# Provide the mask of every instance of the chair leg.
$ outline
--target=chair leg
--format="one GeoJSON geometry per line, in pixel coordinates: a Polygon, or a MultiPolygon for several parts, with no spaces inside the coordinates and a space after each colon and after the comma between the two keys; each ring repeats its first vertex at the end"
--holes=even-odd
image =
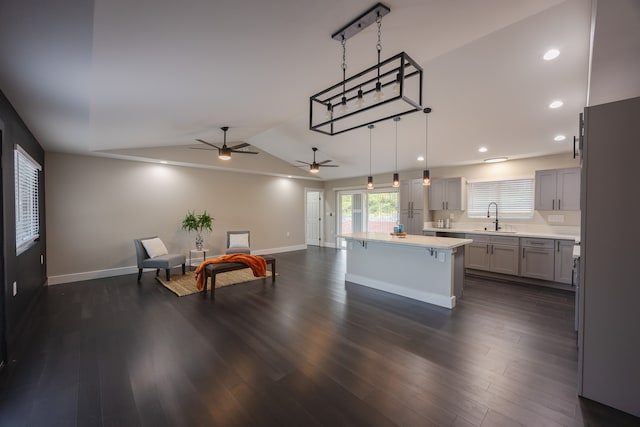
{"type": "Polygon", "coordinates": [[[170,268],[167,268],[166,271],[166,280],[169,281],[170,281],[170,268]]]}
{"type": "Polygon", "coordinates": [[[182,265],[182,274],[185,275],[186,273],[186,265],[184,262],[182,265]]]}
{"type": "Polygon", "coordinates": [[[156,277],[160,276],[159,275],[160,270],[159,267],[156,271],[156,277]]]}
{"type": "Polygon", "coordinates": [[[139,282],[141,281],[141,277],[142,275],[143,269],[139,269],[138,277],[137,281],[139,282]]]}

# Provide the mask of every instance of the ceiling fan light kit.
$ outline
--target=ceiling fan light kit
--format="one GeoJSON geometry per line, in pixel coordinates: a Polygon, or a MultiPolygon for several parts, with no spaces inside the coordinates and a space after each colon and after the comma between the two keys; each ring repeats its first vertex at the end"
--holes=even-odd
{"type": "Polygon", "coordinates": [[[332,38],[341,42],[343,53],[342,71],[343,77],[342,81],[310,97],[310,129],[327,135],[335,135],[392,118],[422,110],[423,69],[403,51],[381,62],[381,29],[382,17],[389,13],[390,9],[385,5],[378,3],[334,34],[332,38]],[[346,41],[373,23],[377,23],[378,27],[376,50],[378,59],[376,64],[346,79],[346,41]]]}
{"type": "Polygon", "coordinates": [[[248,154],[258,154],[258,152],[240,150],[246,147],[250,146],[250,144],[244,142],[230,147],[227,146],[226,137],[229,126],[224,126],[220,128],[224,133],[224,142],[222,148],[216,145],[208,142],[201,139],[196,139],[197,141],[207,145],[214,148],[218,150],[218,158],[225,161],[231,159],[231,153],[248,154]]]}
{"type": "MultiPolygon", "coordinates": [[[[332,160],[325,160],[321,162],[316,162],[316,152],[318,151],[317,147],[312,147],[313,153],[313,162],[311,163],[306,162],[298,160],[295,161],[302,163],[309,166],[310,173],[316,174],[320,172],[320,167],[339,167],[339,165],[335,165],[329,164],[332,160]]],[[[298,167],[307,167],[302,165],[295,165],[298,167]]]]}

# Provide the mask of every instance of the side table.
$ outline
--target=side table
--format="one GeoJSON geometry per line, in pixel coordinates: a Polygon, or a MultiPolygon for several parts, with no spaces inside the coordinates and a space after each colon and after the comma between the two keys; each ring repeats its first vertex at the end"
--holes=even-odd
{"type": "Polygon", "coordinates": [[[202,250],[194,249],[190,249],[189,252],[189,264],[190,270],[193,270],[195,266],[196,267],[200,265],[200,263],[206,260],[206,253],[211,250],[207,248],[203,248],[202,250]],[[202,254],[201,256],[199,255],[202,254]]]}

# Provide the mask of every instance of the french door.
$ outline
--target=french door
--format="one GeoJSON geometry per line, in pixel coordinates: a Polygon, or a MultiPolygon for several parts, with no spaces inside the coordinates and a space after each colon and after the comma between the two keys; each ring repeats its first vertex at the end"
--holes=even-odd
{"type": "MultiPolygon", "coordinates": [[[[392,232],[399,219],[399,194],[397,190],[388,188],[373,191],[361,190],[347,190],[338,192],[338,234],[362,232],[392,232]]],[[[339,239],[337,247],[344,248],[346,243],[343,239],[339,239]]]]}

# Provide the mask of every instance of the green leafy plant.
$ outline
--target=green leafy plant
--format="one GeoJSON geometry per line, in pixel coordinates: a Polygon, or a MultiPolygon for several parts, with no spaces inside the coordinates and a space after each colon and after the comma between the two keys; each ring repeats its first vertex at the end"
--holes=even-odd
{"type": "Polygon", "coordinates": [[[214,218],[209,215],[205,210],[202,214],[196,215],[194,211],[188,211],[188,212],[182,222],[182,229],[189,231],[195,231],[200,233],[204,230],[208,231],[212,231],[214,218]]]}

